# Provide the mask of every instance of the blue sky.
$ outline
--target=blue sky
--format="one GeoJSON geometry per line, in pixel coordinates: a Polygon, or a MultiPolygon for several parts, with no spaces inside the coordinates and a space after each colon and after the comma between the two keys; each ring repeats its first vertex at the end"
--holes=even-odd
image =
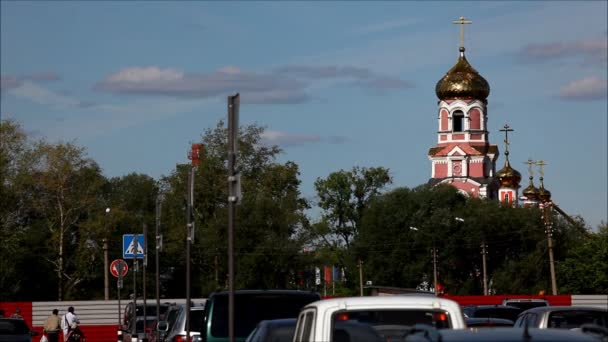
{"type": "MultiPolygon", "coordinates": [[[[490,140],[504,151],[503,137],[498,130],[507,122],[515,131],[510,136],[511,164],[522,173],[526,187],[528,158],[545,160],[545,186],[552,191],[554,201],[567,213],[581,216],[593,227],[607,220],[607,142],[607,1],[599,1],[377,2],[352,1],[330,2],[205,2],[115,1],[87,2],[1,1],[1,116],[19,121],[30,135],[56,141],[74,141],[85,148],[109,178],[138,171],[156,178],[170,173],[177,163],[186,163],[190,143],[198,140],[205,129],[226,118],[226,96],[241,92],[241,125],[254,123],[266,127],[265,140],[285,149],[280,161],[292,160],[300,166],[303,194],[314,201],[314,180],[353,166],[390,168],[394,186],[414,187],[427,181],[432,173],[426,151],[436,143],[437,115],[436,83],[458,59],[459,27],[451,22],[463,15],[474,22],[465,28],[466,59],[490,82],[491,92],[488,101],[490,140]]],[[[502,155],[497,162],[497,170],[505,163],[502,155]]]]}

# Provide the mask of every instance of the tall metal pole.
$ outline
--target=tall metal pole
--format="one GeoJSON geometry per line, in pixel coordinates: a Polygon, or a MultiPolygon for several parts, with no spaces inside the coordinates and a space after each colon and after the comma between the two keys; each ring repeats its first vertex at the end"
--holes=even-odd
{"type": "Polygon", "coordinates": [[[360,292],[360,296],[363,296],[363,272],[362,267],[363,263],[361,259],[360,258],[358,263],[359,265],[359,274],[360,292]]]}
{"type": "Polygon", "coordinates": [[[110,211],[109,207],[105,209],[106,216],[105,214],[104,219],[104,237],[102,241],[103,242],[104,260],[104,298],[106,301],[109,300],[109,274],[108,241],[108,218],[110,211]]]}
{"type": "Polygon", "coordinates": [[[143,229],[144,245],[143,247],[144,251],[144,255],[142,264],[142,270],[143,278],[142,283],[143,291],[142,289],[143,295],[143,305],[144,327],[144,337],[147,342],[148,333],[145,327],[147,326],[147,315],[146,308],[147,310],[146,278],[147,256],[147,227],[146,223],[143,223],[143,229]]]}
{"type": "Polygon", "coordinates": [[[187,341],[190,341],[190,323],[191,301],[191,272],[190,268],[191,260],[191,248],[193,231],[194,223],[193,219],[194,183],[194,173],[195,169],[193,165],[190,170],[188,184],[189,191],[188,189],[187,228],[187,238],[186,261],[187,259],[186,268],[186,331],[187,341]]]}
{"type": "Polygon", "coordinates": [[[484,295],[488,296],[488,292],[487,271],[486,261],[487,249],[487,245],[485,239],[484,239],[481,245],[482,250],[481,255],[482,253],[483,281],[483,291],[484,295]]]}
{"type": "Polygon", "coordinates": [[[436,295],[438,293],[437,286],[437,249],[435,246],[435,244],[433,244],[432,252],[433,262],[433,269],[434,283],[433,281],[434,291],[436,295]]]}
{"type": "Polygon", "coordinates": [[[138,268],[138,261],[137,257],[139,245],[138,242],[138,234],[134,234],[134,241],[133,241],[135,248],[133,263],[134,265],[133,270],[134,268],[133,275],[133,302],[134,312],[131,318],[131,328],[132,336],[136,336],[136,321],[137,313],[136,315],[137,309],[137,298],[136,283],[138,268]]]}
{"type": "Polygon", "coordinates": [[[239,122],[238,124],[240,98],[238,93],[233,96],[228,96],[228,179],[229,187],[228,210],[228,278],[229,304],[228,309],[229,313],[228,318],[228,325],[229,341],[234,342],[235,335],[234,332],[235,289],[234,282],[234,238],[237,197],[237,191],[236,162],[238,147],[238,138],[239,122]]]}
{"type": "Polygon", "coordinates": [[[156,251],[155,257],[156,279],[155,278],[156,288],[156,304],[157,322],[161,321],[160,320],[160,269],[159,265],[160,261],[160,252],[162,248],[162,237],[160,234],[160,230],[162,207],[162,196],[158,195],[156,201],[156,220],[155,233],[156,243],[155,247],[156,251]]]}
{"type": "Polygon", "coordinates": [[[104,300],[109,300],[109,278],[108,274],[109,270],[108,259],[108,244],[107,237],[104,237],[102,241],[103,242],[104,262],[104,300]]]}

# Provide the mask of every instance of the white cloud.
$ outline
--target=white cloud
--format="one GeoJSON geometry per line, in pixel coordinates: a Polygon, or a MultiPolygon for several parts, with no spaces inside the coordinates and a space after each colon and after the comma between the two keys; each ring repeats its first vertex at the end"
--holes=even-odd
{"type": "Polygon", "coordinates": [[[149,67],[136,67],[126,68],[121,70],[115,74],[111,75],[107,78],[107,82],[112,83],[124,82],[127,83],[156,82],[162,82],[182,80],[185,77],[183,72],[172,68],[162,69],[155,66],[149,67]]]}
{"type": "Polygon", "coordinates": [[[316,135],[294,134],[280,131],[266,130],[261,134],[262,143],[269,145],[277,145],[286,147],[290,146],[294,146],[312,143],[326,142],[334,144],[340,144],[345,142],[348,138],[337,136],[323,137],[316,135]]]}
{"type": "Polygon", "coordinates": [[[608,89],[608,80],[595,77],[588,77],[582,79],[576,80],[563,87],[560,91],[560,95],[562,98],[574,100],[583,100],[604,99],[607,97],[608,89]]]}
{"type": "Polygon", "coordinates": [[[81,101],[69,96],[59,94],[29,81],[23,81],[19,86],[9,90],[9,93],[15,96],[43,105],[48,105],[57,108],[72,108],[81,106],[81,101]]]}

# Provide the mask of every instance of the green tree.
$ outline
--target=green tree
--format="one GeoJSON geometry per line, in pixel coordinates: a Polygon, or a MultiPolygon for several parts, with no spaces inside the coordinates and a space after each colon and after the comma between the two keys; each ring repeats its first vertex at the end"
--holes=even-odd
{"type": "Polygon", "coordinates": [[[344,246],[348,249],[357,234],[363,212],[372,198],[380,193],[382,189],[392,182],[388,169],[380,167],[370,168],[353,167],[350,171],[341,170],[330,174],[326,179],[318,178],[314,183],[318,199],[318,205],[323,211],[321,228],[319,236],[324,239],[327,245],[344,246]]]}
{"type": "MultiPolygon", "coordinates": [[[[276,146],[266,146],[261,143],[261,135],[264,129],[255,125],[241,127],[239,137],[239,151],[237,163],[241,176],[243,198],[237,209],[235,240],[236,264],[236,287],[275,288],[293,286],[294,273],[301,265],[302,240],[298,233],[309,224],[303,211],[309,206],[299,191],[299,168],[292,162],[279,163],[275,160],[282,151],[276,146]]],[[[226,129],[221,121],[214,129],[208,129],[203,133],[204,155],[195,177],[195,238],[192,254],[192,279],[199,279],[193,285],[192,293],[207,293],[226,284],[227,260],[227,166],[225,162],[227,158],[226,129]]],[[[191,165],[179,164],[171,174],[163,179],[163,188],[165,199],[163,215],[169,223],[165,248],[173,268],[168,270],[174,284],[182,284],[185,255],[186,216],[185,209],[187,189],[187,178],[191,165]]],[[[168,293],[183,293],[183,287],[168,285],[168,293]]]]}
{"type": "Polygon", "coordinates": [[[560,289],[560,293],[583,294],[591,294],[608,293],[608,256],[608,224],[602,223],[598,228],[598,232],[588,232],[583,240],[578,244],[569,249],[566,256],[563,261],[557,263],[556,267],[557,279],[558,285],[560,289]]]}
{"type": "Polygon", "coordinates": [[[77,287],[87,276],[82,264],[83,262],[88,264],[98,262],[90,258],[84,260],[78,256],[87,255],[92,246],[89,237],[80,230],[90,211],[98,199],[104,179],[97,164],[91,159],[87,158],[84,148],[79,147],[71,143],[52,144],[44,141],[39,141],[27,155],[25,165],[26,170],[21,171],[21,175],[26,178],[23,182],[25,190],[22,194],[41,218],[43,226],[49,234],[48,247],[53,252],[45,256],[46,261],[52,264],[55,270],[58,282],[57,289],[57,300],[64,300],[64,294],[77,287]]]}
{"type": "Polygon", "coordinates": [[[26,225],[28,218],[27,208],[23,204],[19,192],[18,179],[20,164],[26,151],[29,147],[27,136],[19,124],[10,120],[1,120],[0,125],[0,135],[1,139],[0,152],[0,191],[0,239],[0,286],[0,299],[13,299],[21,287],[21,280],[19,266],[20,247],[27,232],[26,225]]]}

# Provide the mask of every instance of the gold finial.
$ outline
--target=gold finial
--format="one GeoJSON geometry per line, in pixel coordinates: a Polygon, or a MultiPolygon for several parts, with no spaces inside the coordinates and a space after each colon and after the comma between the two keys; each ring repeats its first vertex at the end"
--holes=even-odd
{"type": "Polygon", "coordinates": [[[539,167],[539,171],[540,177],[542,177],[544,176],[543,167],[544,166],[549,164],[547,164],[542,160],[540,160],[536,162],[536,166],[537,164],[539,167]]]}
{"type": "Polygon", "coordinates": [[[461,16],[458,20],[454,20],[453,23],[453,24],[457,24],[461,25],[460,32],[460,48],[462,52],[464,49],[464,25],[467,24],[472,24],[472,21],[468,20],[466,20],[464,16],[461,16]]]}
{"type": "Polygon", "coordinates": [[[508,124],[505,124],[502,130],[501,128],[499,131],[505,132],[505,141],[504,139],[505,145],[505,154],[507,157],[508,159],[508,153],[509,155],[508,149],[510,144],[508,140],[508,132],[513,132],[514,130],[509,127],[508,124]]]}
{"type": "Polygon", "coordinates": [[[528,164],[528,170],[531,180],[533,177],[533,169],[532,165],[536,164],[534,163],[536,162],[531,159],[529,159],[525,162],[523,163],[528,164]]]}

